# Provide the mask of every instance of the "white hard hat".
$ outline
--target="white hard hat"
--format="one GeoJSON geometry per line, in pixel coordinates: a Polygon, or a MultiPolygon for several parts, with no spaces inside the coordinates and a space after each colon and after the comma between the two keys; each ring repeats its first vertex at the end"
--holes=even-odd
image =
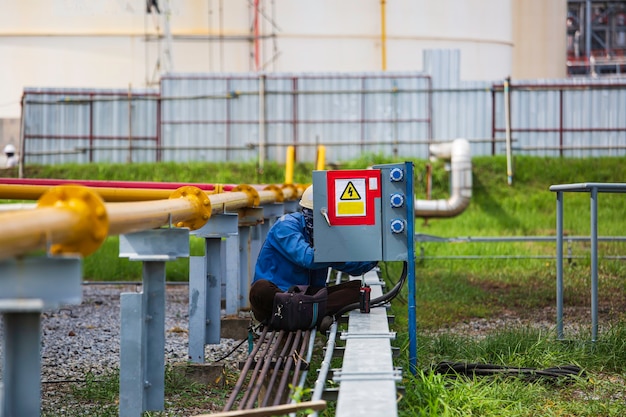
{"type": "Polygon", "coordinates": [[[303,193],[300,200],[299,205],[305,208],[311,209],[312,211],[313,207],[313,187],[312,185],[308,187],[307,187],[303,193]]]}
{"type": "Polygon", "coordinates": [[[13,153],[13,155],[16,151],[16,149],[14,145],[12,144],[7,144],[4,149],[4,153],[13,153]]]}

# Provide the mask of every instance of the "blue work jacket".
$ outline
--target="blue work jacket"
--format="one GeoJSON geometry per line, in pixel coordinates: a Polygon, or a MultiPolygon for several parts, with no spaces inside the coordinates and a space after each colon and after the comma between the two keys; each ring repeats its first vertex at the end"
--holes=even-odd
{"type": "Polygon", "coordinates": [[[303,214],[299,212],[284,215],[274,224],[270,230],[259,254],[255,268],[255,274],[253,282],[262,279],[270,281],[284,291],[288,290],[292,285],[310,285],[323,288],[326,284],[327,268],[331,267],[351,275],[360,275],[372,269],[378,262],[314,262],[314,250],[310,243],[310,239],[305,231],[305,223],[303,214]]]}

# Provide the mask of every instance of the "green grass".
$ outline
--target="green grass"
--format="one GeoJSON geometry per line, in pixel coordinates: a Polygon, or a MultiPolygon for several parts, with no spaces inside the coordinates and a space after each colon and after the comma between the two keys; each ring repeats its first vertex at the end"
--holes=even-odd
{"type": "Polygon", "coordinates": [[[626,328],[622,325],[618,325],[605,335],[602,341],[595,344],[583,341],[567,342],[557,341],[554,334],[523,328],[499,331],[479,341],[450,334],[446,334],[435,337],[419,337],[419,355],[422,366],[415,376],[404,374],[405,396],[400,403],[399,412],[400,416],[467,416],[471,415],[492,416],[622,416],[626,411],[626,404],[623,397],[624,371],[624,339],[626,328]],[[456,378],[432,372],[428,364],[433,365],[441,361],[493,364],[510,367],[526,367],[540,369],[571,364],[578,366],[585,372],[581,375],[556,381],[549,379],[530,381],[515,376],[460,376],[456,378]]]}
{"type": "MultiPolygon", "coordinates": [[[[445,243],[421,242],[417,245],[417,272],[418,372],[414,377],[406,371],[403,383],[407,390],[398,405],[401,416],[626,416],[623,385],[626,378],[626,329],[623,323],[626,309],[626,266],[623,261],[604,259],[604,255],[626,255],[626,243],[600,242],[599,291],[602,330],[597,343],[589,344],[590,334],[573,334],[568,342],[557,341],[554,332],[519,327],[496,331],[479,340],[444,332],[433,335],[432,330],[445,328],[477,318],[492,318],[508,312],[524,317],[534,310],[554,307],[556,266],[553,259],[533,259],[528,257],[547,255],[554,256],[554,243],[536,242],[445,243]],[[541,368],[574,363],[586,370],[586,376],[567,383],[528,382],[517,378],[452,378],[428,372],[432,365],[443,360],[541,368]],[[452,257],[480,257],[472,260],[452,257]]],[[[623,182],[626,177],[626,158],[600,158],[572,159],[516,157],[513,186],[506,183],[506,160],[502,157],[473,157],[473,193],[470,205],[462,214],[454,218],[417,220],[416,232],[447,238],[489,236],[555,236],[556,198],[549,185],[582,182],[623,182]]],[[[34,167],[27,171],[28,177],[83,179],[228,183],[282,183],[284,174],[282,165],[269,163],[261,173],[253,162],[241,164],[153,164],[34,167]]],[[[117,258],[118,238],[110,236],[97,252],[84,260],[84,277],[89,280],[141,280],[141,264],[117,258]]],[[[590,304],[589,286],[590,268],[589,242],[573,242],[569,248],[574,258],[564,264],[565,305],[588,311],[590,304]]],[[[600,236],[626,236],[623,194],[600,194],[598,230],[600,236]]],[[[590,234],[590,203],[588,193],[568,193],[564,199],[564,229],[571,237],[590,234]]],[[[402,348],[400,363],[407,370],[406,291],[391,306],[396,317],[397,344],[402,348]]],[[[448,198],[449,175],[438,161],[433,168],[432,199],[448,198]]],[[[380,155],[364,155],[360,160],[341,162],[340,168],[364,168],[373,164],[397,162],[380,155]]],[[[167,265],[167,280],[185,281],[188,275],[188,260],[178,260],[167,265]]],[[[415,161],[417,198],[425,198],[425,161],[415,161]]],[[[312,164],[296,164],[295,182],[310,183],[312,164]]],[[[381,263],[387,280],[395,281],[400,273],[399,263],[381,263]]],[[[201,240],[191,239],[192,254],[201,255],[204,249],[201,240]]],[[[199,395],[213,396],[218,403],[225,393],[213,391],[199,395]]],[[[105,415],[108,406],[103,405],[87,415],[105,415]]],[[[187,395],[183,385],[178,388],[184,398],[195,397],[193,390],[187,395]]]]}

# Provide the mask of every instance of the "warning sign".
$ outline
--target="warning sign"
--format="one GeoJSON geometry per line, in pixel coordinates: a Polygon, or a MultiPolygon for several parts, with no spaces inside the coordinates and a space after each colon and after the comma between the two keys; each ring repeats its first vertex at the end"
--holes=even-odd
{"type": "Polygon", "coordinates": [[[361,196],[359,194],[352,181],[349,181],[340,198],[342,200],[361,200],[361,196]]]}
{"type": "Polygon", "coordinates": [[[329,224],[333,226],[353,226],[374,225],[376,221],[376,200],[381,198],[381,191],[379,186],[380,170],[336,170],[327,172],[327,193],[328,215],[329,224]]]}
{"type": "Polygon", "coordinates": [[[335,199],[336,203],[336,214],[338,217],[345,216],[366,216],[366,210],[365,198],[366,192],[366,181],[363,177],[356,179],[335,179],[335,188],[337,195],[335,199]]]}

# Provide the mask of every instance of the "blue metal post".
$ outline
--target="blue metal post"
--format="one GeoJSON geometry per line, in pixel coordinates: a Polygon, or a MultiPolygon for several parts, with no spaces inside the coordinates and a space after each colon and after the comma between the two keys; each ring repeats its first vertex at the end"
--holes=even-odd
{"type": "Polygon", "coordinates": [[[408,312],[409,334],[409,361],[411,374],[415,374],[417,370],[417,331],[416,308],[415,258],[415,244],[414,240],[415,232],[414,191],[414,183],[413,162],[406,162],[407,194],[407,234],[408,290],[408,312]]]}

